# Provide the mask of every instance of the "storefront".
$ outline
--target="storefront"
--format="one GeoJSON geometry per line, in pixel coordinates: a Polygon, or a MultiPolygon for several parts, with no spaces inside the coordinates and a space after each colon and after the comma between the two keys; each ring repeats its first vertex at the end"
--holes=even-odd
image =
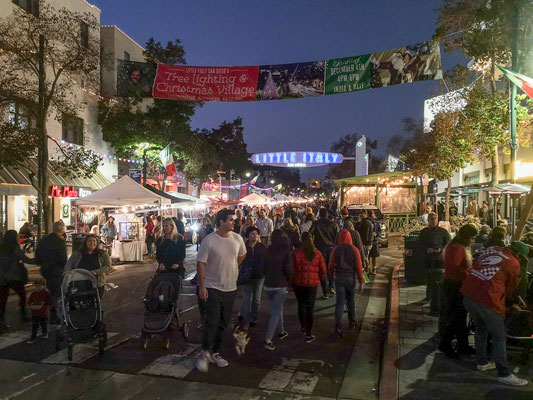
{"type": "MultiPolygon", "coordinates": [[[[0,164],[0,233],[11,229],[18,230],[25,222],[29,222],[33,225],[37,225],[37,190],[32,186],[28,171],[6,167],[0,164]]],[[[48,173],[51,186],[48,194],[51,200],[51,207],[52,217],[54,221],[61,219],[68,225],[75,223],[76,211],[70,202],[74,199],[85,196],[110,184],[98,170],[91,178],[82,178],[72,179],[62,177],[54,171],[53,165],[49,164],[48,173]]],[[[37,171],[36,160],[30,159],[27,166],[29,170],[37,171]]]]}

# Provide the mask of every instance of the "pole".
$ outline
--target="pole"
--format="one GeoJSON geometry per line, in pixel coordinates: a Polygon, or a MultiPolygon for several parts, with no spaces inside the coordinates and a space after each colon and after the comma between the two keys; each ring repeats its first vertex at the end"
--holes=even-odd
{"type": "Polygon", "coordinates": [[[43,164],[46,169],[47,161],[43,162],[44,154],[44,146],[48,145],[46,137],[43,133],[45,128],[41,124],[46,123],[46,119],[42,117],[44,105],[44,94],[45,88],[44,75],[45,71],[44,62],[44,34],[39,34],[39,52],[38,56],[39,78],[38,86],[39,96],[39,113],[38,124],[39,138],[37,174],[38,185],[37,212],[38,219],[37,224],[37,240],[40,240],[42,236],[43,224],[43,215],[44,197],[47,193],[43,193],[43,184],[45,171],[43,169],[43,164]]]}
{"type": "Polygon", "coordinates": [[[147,150],[146,147],[143,151],[143,186],[147,185],[146,184],[147,174],[147,161],[146,156],[147,150]]]}
{"type": "MultiPolygon", "coordinates": [[[[511,134],[510,143],[511,148],[510,163],[510,179],[512,183],[516,183],[516,164],[517,150],[519,146],[516,134],[517,119],[516,110],[516,102],[517,88],[515,84],[511,82],[511,93],[510,106],[511,110],[510,121],[510,130],[511,134]]],[[[518,68],[518,33],[519,15],[518,2],[514,1],[511,6],[511,24],[512,28],[511,35],[512,70],[516,72],[518,68]]]]}

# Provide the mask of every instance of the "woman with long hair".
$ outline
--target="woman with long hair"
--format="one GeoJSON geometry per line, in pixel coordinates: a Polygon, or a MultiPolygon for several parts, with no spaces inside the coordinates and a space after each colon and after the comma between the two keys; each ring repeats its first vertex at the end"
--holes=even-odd
{"type": "Polygon", "coordinates": [[[466,319],[467,312],[463,304],[463,297],[459,291],[464,281],[470,274],[472,267],[471,245],[474,241],[478,233],[477,229],[472,225],[468,224],[461,227],[454,238],[447,245],[444,250],[444,279],[442,285],[443,305],[441,312],[439,323],[441,327],[441,339],[438,349],[449,357],[456,358],[460,355],[471,355],[475,354],[475,349],[468,344],[468,332],[466,319]],[[452,340],[457,338],[457,353],[452,347],[452,340]]]}
{"type": "Polygon", "coordinates": [[[298,227],[294,224],[291,218],[285,218],[285,219],[281,228],[280,229],[286,233],[288,237],[293,249],[299,248],[300,244],[300,236],[298,227]]]}
{"type": "Polygon", "coordinates": [[[251,227],[256,226],[254,217],[250,214],[248,214],[245,219],[245,223],[241,226],[240,233],[240,235],[244,238],[245,238],[245,234],[248,228],[251,227]]]}
{"type": "Polygon", "coordinates": [[[10,328],[5,322],[5,312],[10,288],[16,292],[19,298],[19,304],[21,315],[23,322],[30,321],[26,311],[26,295],[24,286],[27,282],[28,277],[26,268],[22,263],[35,264],[35,259],[31,259],[24,255],[19,244],[19,236],[15,230],[8,230],[2,239],[0,245],[0,332],[10,328]]]}
{"type": "Polygon", "coordinates": [[[96,276],[98,283],[98,292],[101,299],[103,297],[106,280],[106,275],[112,272],[111,261],[108,253],[104,250],[98,248],[98,239],[95,235],[89,234],[85,238],[81,247],[79,250],[75,250],[65,265],[65,273],[73,269],[85,269],[91,271],[96,276]]]}
{"type": "Polygon", "coordinates": [[[281,341],[289,335],[284,329],[283,316],[283,306],[288,290],[287,290],[292,272],[292,267],[291,246],[288,236],[281,230],[278,229],[273,231],[271,238],[271,243],[266,253],[264,268],[265,279],[264,283],[263,290],[267,295],[271,303],[271,308],[267,331],[265,337],[265,342],[264,347],[269,350],[275,350],[275,346],[272,341],[276,328],[278,329],[278,337],[281,341]]]}
{"type": "Polygon", "coordinates": [[[161,234],[156,241],[156,259],[158,263],[158,270],[161,271],[165,270],[171,272],[178,272],[184,279],[185,273],[184,262],[186,254],[186,243],[183,236],[178,233],[176,226],[172,218],[165,218],[162,223],[162,227],[161,234]]]}
{"type": "Polygon", "coordinates": [[[314,306],[316,297],[317,289],[327,272],[325,262],[323,256],[315,247],[313,237],[309,232],[303,232],[301,240],[301,246],[293,252],[293,272],[291,278],[291,283],[294,289],[298,304],[298,315],[301,327],[301,332],[305,334],[305,342],[310,343],[314,341],[315,337],[312,333],[314,306]]]}

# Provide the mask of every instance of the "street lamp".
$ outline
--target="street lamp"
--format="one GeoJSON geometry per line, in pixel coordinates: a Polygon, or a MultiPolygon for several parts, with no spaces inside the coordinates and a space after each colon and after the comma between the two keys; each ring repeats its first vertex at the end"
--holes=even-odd
{"type": "Polygon", "coordinates": [[[251,176],[250,172],[246,172],[245,176],[248,178],[251,176]]]}
{"type": "Polygon", "coordinates": [[[273,184],[276,182],[272,179],[271,181],[270,179],[270,183],[273,184]]]}

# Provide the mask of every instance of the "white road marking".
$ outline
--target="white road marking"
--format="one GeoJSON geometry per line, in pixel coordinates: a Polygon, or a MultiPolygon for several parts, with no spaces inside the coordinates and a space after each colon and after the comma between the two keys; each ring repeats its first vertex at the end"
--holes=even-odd
{"type": "Polygon", "coordinates": [[[259,384],[259,388],[268,390],[283,391],[289,384],[295,372],[290,370],[288,371],[283,371],[273,370],[268,372],[259,384]]]}
{"type": "Polygon", "coordinates": [[[285,389],[287,391],[296,393],[303,394],[311,395],[315,387],[318,382],[319,377],[315,374],[308,372],[300,371],[296,371],[288,384],[285,389]]]}
{"type": "Polygon", "coordinates": [[[23,389],[8,396],[7,399],[12,399],[44,383],[61,374],[67,370],[65,369],[61,369],[61,370],[54,374],[47,377],[45,380],[39,381],[23,389]]]}
{"type": "Polygon", "coordinates": [[[160,357],[152,362],[152,363],[139,372],[145,374],[161,376],[166,376],[178,378],[183,378],[191,372],[195,367],[195,361],[198,357],[201,349],[201,345],[187,344],[186,348],[178,354],[170,354],[160,357]]]}
{"type": "Polygon", "coordinates": [[[14,331],[16,332],[11,332],[0,336],[0,349],[2,349],[10,346],[16,344],[26,341],[30,338],[30,334],[26,331],[14,331]]]}
{"type": "MultiPolygon", "coordinates": [[[[68,361],[68,352],[67,348],[63,349],[40,361],[41,363],[50,364],[68,364],[81,363],[98,354],[99,350],[97,340],[91,343],[75,344],[73,350],[73,357],[72,361],[68,361]]],[[[104,350],[106,350],[116,346],[130,339],[132,335],[125,335],[114,332],[108,332],[108,342],[104,350]]]]}
{"type": "Polygon", "coordinates": [[[33,376],[37,375],[37,373],[33,373],[27,376],[22,377],[19,381],[19,382],[23,382],[24,380],[28,379],[33,376]]]}

